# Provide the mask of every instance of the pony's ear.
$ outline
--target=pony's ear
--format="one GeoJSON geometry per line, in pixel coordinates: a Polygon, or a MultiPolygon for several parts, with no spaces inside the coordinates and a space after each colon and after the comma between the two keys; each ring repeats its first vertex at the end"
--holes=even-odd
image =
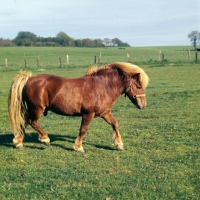
{"type": "Polygon", "coordinates": [[[133,75],[132,74],[132,78],[136,80],[138,83],[140,79],[140,73],[138,73],[133,75]]]}

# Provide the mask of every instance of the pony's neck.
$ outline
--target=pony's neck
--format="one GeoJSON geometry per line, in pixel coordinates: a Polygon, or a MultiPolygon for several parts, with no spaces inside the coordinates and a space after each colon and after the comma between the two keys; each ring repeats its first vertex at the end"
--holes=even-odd
{"type": "Polygon", "coordinates": [[[126,82],[125,77],[123,77],[116,71],[112,69],[108,69],[106,73],[104,73],[98,74],[96,78],[99,79],[101,85],[105,85],[103,86],[105,87],[107,92],[111,95],[112,95],[114,99],[118,98],[124,91],[126,82]]]}

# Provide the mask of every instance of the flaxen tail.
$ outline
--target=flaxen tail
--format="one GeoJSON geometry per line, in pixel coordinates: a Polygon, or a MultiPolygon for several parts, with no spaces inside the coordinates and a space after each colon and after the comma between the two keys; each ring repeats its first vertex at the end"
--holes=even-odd
{"type": "Polygon", "coordinates": [[[31,73],[23,71],[20,71],[20,73],[13,81],[9,92],[8,101],[8,107],[9,119],[10,125],[12,129],[14,135],[21,134],[19,135],[23,135],[24,133],[25,128],[26,124],[26,109],[24,104],[22,95],[23,89],[29,78],[30,76],[31,78],[31,73]]]}

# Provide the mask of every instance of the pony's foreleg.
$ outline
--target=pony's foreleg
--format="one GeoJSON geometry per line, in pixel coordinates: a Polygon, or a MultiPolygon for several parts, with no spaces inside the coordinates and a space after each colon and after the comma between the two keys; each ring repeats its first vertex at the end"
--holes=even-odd
{"type": "Polygon", "coordinates": [[[124,150],[123,144],[120,133],[119,134],[118,124],[116,120],[114,118],[110,112],[109,113],[102,117],[106,122],[112,126],[114,132],[113,133],[113,137],[114,143],[119,150],[124,150]]]}
{"type": "Polygon", "coordinates": [[[50,145],[50,140],[46,132],[42,130],[38,124],[38,120],[29,120],[29,124],[31,125],[33,129],[37,131],[39,135],[39,139],[38,137],[39,141],[40,141],[45,144],[48,145],[50,145]]]}
{"type": "Polygon", "coordinates": [[[85,152],[82,146],[82,140],[84,136],[87,131],[88,127],[90,123],[94,117],[95,114],[93,113],[89,113],[91,114],[83,115],[82,118],[81,125],[79,135],[76,139],[75,141],[74,148],[75,151],[84,153],[85,152]]]}

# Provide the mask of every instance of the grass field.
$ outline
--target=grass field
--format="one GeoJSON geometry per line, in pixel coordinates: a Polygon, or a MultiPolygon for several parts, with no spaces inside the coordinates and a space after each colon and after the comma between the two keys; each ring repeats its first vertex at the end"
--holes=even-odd
{"type": "Polygon", "coordinates": [[[40,200],[55,199],[90,200],[97,199],[108,200],[145,199],[149,200],[162,199],[192,199],[196,200],[200,199],[200,116],[199,102],[200,96],[200,62],[194,62],[194,52],[191,51],[191,60],[188,60],[187,51],[191,47],[148,47],[119,49],[115,48],[21,48],[14,47],[10,48],[0,48],[0,173],[0,200],[19,200],[36,199],[40,200]],[[29,69],[34,75],[44,73],[56,74],[67,77],[78,77],[83,75],[89,65],[93,63],[95,55],[102,53],[101,63],[107,63],[115,61],[127,61],[127,52],[131,54],[130,61],[137,64],[144,69],[150,78],[150,84],[146,91],[148,106],[143,110],[137,110],[128,99],[122,96],[116,101],[112,112],[118,122],[125,149],[124,151],[117,151],[112,143],[112,128],[99,117],[93,120],[83,142],[86,153],[82,154],[73,151],[73,143],[78,134],[81,118],[76,118],[60,116],[50,112],[47,117],[40,118],[40,125],[48,133],[51,140],[51,147],[45,146],[36,140],[38,136],[32,128],[28,128],[24,143],[24,148],[20,150],[15,149],[12,143],[13,136],[8,124],[7,109],[7,98],[10,85],[13,79],[24,66],[24,53],[27,59],[29,69]],[[158,62],[158,53],[161,49],[167,59],[163,62],[158,62]],[[40,55],[41,67],[36,67],[36,57],[40,55]],[[70,61],[69,65],[64,64],[65,55],[69,55],[70,61]],[[59,68],[59,57],[63,57],[63,67],[59,68]],[[8,58],[8,68],[5,68],[4,58],[8,58]]]}
{"type": "Polygon", "coordinates": [[[119,48],[80,48],[52,47],[10,47],[6,48],[4,47],[0,47],[0,68],[5,68],[5,59],[9,60],[8,61],[8,67],[12,69],[20,69],[25,67],[24,57],[26,57],[28,68],[37,68],[36,62],[38,55],[40,59],[40,67],[46,69],[53,68],[57,68],[59,65],[59,57],[62,59],[63,67],[66,67],[66,55],[70,56],[69,57],[69,62],[71,66],[76,67],[86,66],[90,65],[94,63],[94,57],[99,55],[101,52],[101,63],[106,63],[118,61],[130,61],[137,64],[148,64],[153,62],[158,61],[159,54],[160,50],[164,55],[165,61],[176,62],[182,63],[194,61],[195,59],[195,53],[192,47],[188,46],[184,46],[180,47],[141,47],[119,48]],[[188,50],[190,50],[191,60],[189,60],[188,55],[188,50]],[[130,58],[127,58],[127,53],[130,53],[130,58]]]}

